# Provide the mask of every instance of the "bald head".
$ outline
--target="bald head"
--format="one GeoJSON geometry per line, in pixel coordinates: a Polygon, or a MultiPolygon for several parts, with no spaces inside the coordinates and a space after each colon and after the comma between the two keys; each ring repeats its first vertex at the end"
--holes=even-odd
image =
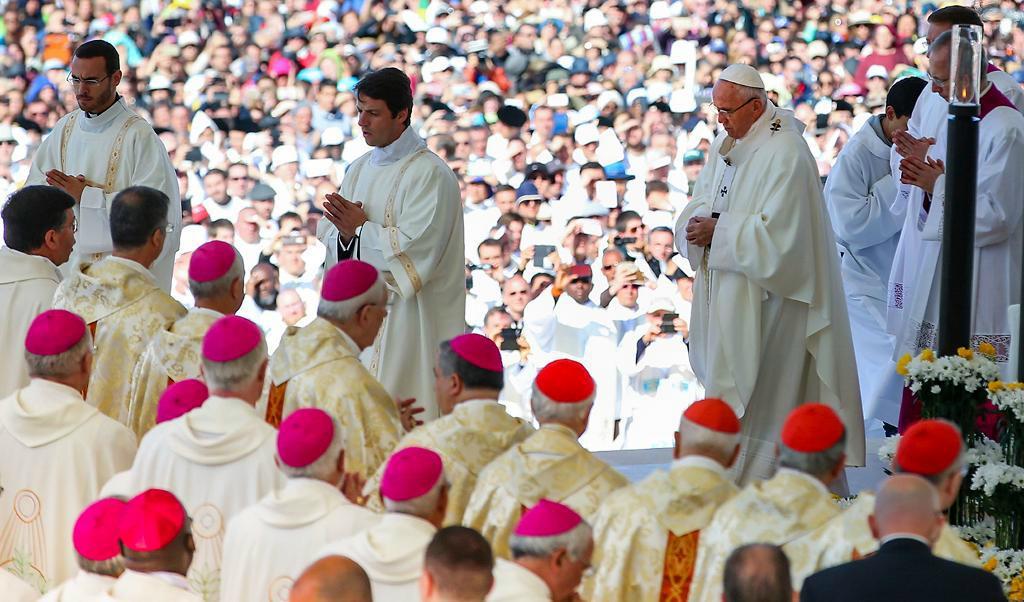
{"type": "Polygon", "coordinates": [[[891,477],[884,482],[876,497],[874,512],[870,520],[875,535],[878,539],[897,533],[908,533],[918,535],[934,542],[942,525],[943,520],[938,492],[933,485],[918,475],[902,474],[891,477]]]}
{"type": "Polygon", "coordinates": [[[790,602],[793,598],[793,592],[788,558],[779,546],[761,543],[755,543],[736,548],[727,559],[724,571],[723,602],[790,602]]]}
{"type": "Polygon", "coordinates": [[[346,557],[338,556],[328,556],[317,561],[308,567],[295,582],[289,598],[289,602],[373,602],[370,581],[365,571],[354,561],[346,557]]]}

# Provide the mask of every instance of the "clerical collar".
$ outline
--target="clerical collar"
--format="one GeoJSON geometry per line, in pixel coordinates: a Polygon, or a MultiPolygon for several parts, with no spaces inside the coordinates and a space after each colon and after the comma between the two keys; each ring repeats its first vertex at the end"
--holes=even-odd
{"type": "Polygon", "coordinates": [[[426,146],[425,142],[411,127],[407,127],[400,137],[388,146],[374,148],[371,152],[370,163],[375,166],[385,166],[394,164],[426,146]]]}
{"type": "Polygon", "coordinates": [[[719,148],[719,153],[725,160],[727,164],[734,165],[742,164],[748,158],[759,148],[761,139],[791,126],[788,122],[791,117],[784,111],[775,106],[772,102],[768,101],[764,113],[754,122],[745,136],[739,140],[728,136],[719,148]]]}
{"type": "Polygon", "coordinates": [[[673,461],[671,468],[686,467],[702,468],[715,473],[721,476],[725,476],[726,472],[726,468],[716,461],[708,457],[699,455],[688,455],[673,461]]]}
{"type": "Polygon", "coordinates": [[[109,111],[116,105],[119,104],[122,98],[119,94],[115,94],[115,99],[113,103],[105,110],[98,113],[91,113],[83,110],[83,114],[84,114],[86,118],[91,119],[98,117],[109,111]]]}
{"type": "Polygon", "coordinates": [[[780,467],[777,472],[777,475],[788,474],[792,476],[800,478],[810,483],[824,495],[831,495],[827,487],[817,478],[806,473],[796,470],[784,467],[780,467]]]}
{"type": "Polygon", "coordinates": [[[932,547],[932,543],[925,538],[917,534],[911,533],[895,533],[882,537],[879,541],[879,545],[881,546],[893,540],[904,539],[914,540],[923,544],[930,548],[932,547]]]}

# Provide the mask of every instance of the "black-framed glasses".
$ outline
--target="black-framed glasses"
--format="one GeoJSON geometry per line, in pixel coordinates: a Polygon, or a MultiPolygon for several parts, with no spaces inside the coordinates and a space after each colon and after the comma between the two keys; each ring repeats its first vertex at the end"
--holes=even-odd
{"type": "Polygon", "coordinates": [[[80,78],[69,73],[66,79],[66,81],[74,87],[93,87],[97,86],[104,81],[110,78],[114,74],[109,74],[101,79],[91,78],[80,78]]]}
{"type": "Polygon", "coordinates": [[[756,100],[760,99],[756,97],[752,97],[737,107],[732,109],[722,109],[712,105],[712,109],[718,116],[722,116],[729,117],[737,113],[750,103],[756,100]]]}

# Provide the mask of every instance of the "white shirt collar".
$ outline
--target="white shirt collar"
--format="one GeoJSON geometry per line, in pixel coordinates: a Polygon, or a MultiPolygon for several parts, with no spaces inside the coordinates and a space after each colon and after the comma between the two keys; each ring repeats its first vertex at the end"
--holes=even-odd
{"type": "Polygon", "coordinates": [[[422,148],[426,146],[425,142],[411,127],[407,127],[400,137],[388,146],[374,148],[371,152],[371,157],[370,162],[375,166],[385,166],[394,164],[422,148]]]}
{"type": "Polygon", "coordinates": [[[186,577],[176,573],[160,571],[147,573],[150,576],[160,580],[174,587],[187,591],[191,591],[190,585],[186,577]]]}
{"type": "Polygon", "coordinates": [[[689,455],[681,458],[677,459],[672,462],[671,468],[682,467],[693,467],[706,469],[724,477],[726,476],[726,468],[714,460],[708,457],[699,455],[689,455]]]}
{"type": "Polygon", "coordinates": [[[791,469],[790,468],[780,467],[777,472],[777,474],[781,474],[786,473],[803,479],[814,485],[819,491],[825,495],[831,495],[827,487],[818,479],[806,473],[791,469]]]}
{"type": "Polygon", "coordinates": [[[920,542],[930,548],[932,547],[932,543],[925,538],[917,534],[909,533],[893,533],[881,538],[879,542],[880,547],[891,541],[899,539],[908,539],[920,542]]]}

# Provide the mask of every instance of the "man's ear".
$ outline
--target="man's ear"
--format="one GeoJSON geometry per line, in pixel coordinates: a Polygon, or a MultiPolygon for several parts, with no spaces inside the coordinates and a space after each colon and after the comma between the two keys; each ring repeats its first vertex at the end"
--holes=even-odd
{"type": "Polygon", "coordinates": [[[345,454],[344,449],[342,449],[337,459],[336,464],[336,468],[340,474],[344,475],[345,459],[345,454]]]}
{"type": "Polygon", "coordinates": [[[886,106],[884,116],[888,120],[892,121],[892,120],[896,119],[896,115],[895,111],[892,106],[886,106]]]}
{"type": "Polygon", "coordinates": [[[876,539],[880,539],[880,531],[879,531],[876,518],[874,514],[868,515],[868,521],[869,527],[873,537],[876,539]]]}

